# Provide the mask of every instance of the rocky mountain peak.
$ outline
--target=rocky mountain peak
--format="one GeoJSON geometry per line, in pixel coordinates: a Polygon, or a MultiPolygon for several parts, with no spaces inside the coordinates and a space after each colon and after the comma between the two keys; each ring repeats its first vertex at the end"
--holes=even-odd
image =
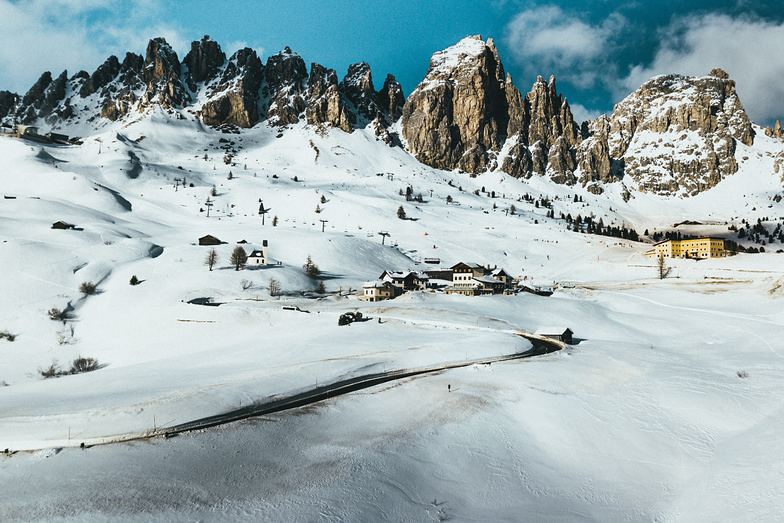
{"type": "Polygon", "coordinates": [[[261,92],[267,103],[266,118],[274,125],[286,125],[295,123],[299,121],[299,116],[307,107],[303,96],[306,86],[308,75],[304,60],[299,54],[293,52],[289,47],[285,47],[282,51],[269,57],[264,69],[264,85],[261,92]]]}
{"type": "Polygon", "coordinates": [[[191,43],[191,48],[184,60],[187,70],[187,78],[188,84],[191,90],[195,90],[198,83],[203,82],[207,82],[215,78],[219,70],[226,60],[226,55],[221,49],[218,43],[211,39],[208,35],[204,35],[200,41],[195,41],[191,43]]]}
{"type": "Polygon", "coordinates": [[[258,122],[259,116],[257,100],[264,75],[264,68],[255,51],[249,48],[245,48],[238,51],[231,56],[218,80],[208,87],[208,101],[204,103],[199,113],[205,124],[216,126],[227,124],[245,128],[251,127],[258,122]]]}
{"type": "Polygon", "coordinates": [[[145,94],[145,101],[149,104],[155,102],[164,107],[180,107],[191,99],[181,79],[181,65],[176,53],[163,37],[158,37],[149,41],[146,52],[142,77],[147,87],[145,94]]]}
{"type": "Polygon", "coordinates": [[[381,109],[377,102],[378,98],[373,83],[370,65],[364,62],[350,64],[346,75],[340,85],[340,88],[346,98],[353,106],[353,111],[364,120],[369,121],[378,118],[381,114],[381,109]]]}
{"type": "Polygon", "coordinates": [[[382,88],[378,93],[378,103],[389,116],[390,122],[396,122],[402,115],[402,111],[405,99],[402,87],[392,74],[387,74],[382,88]]]}
{"type": "Polygon", "coordinates": [[[692,77],[680,75],[662,75],[645,82],[639,89],[617,104],[610,118],[609,144],[611,157],[624,159],[624,173],[636,181],[640,189],[665,194],[681,194],[692,195],[714,186],[725,177],[735,173],[737,169],[735,154],[737,143],[748,145],[753,144],[754,132],[751,123],[737,95],[734,82],[724,70],[714,69],[708,76],[692,77]]]}
{"type": "Polygon", "coordinates": [[[327,68],[317,63],[312,63],[308,81],[306,117],[308,125],[328,125],[339,128],[346,132],[353,132],[353,117],[347,109],[344,98],[340,90],[337,75],[334,69],[327,68]]]}
{"type": "Polygon", "coordinates": [[[503,69],[496,48],[483,41],[480,36],[469,36],[446,50],[433,54],[426,77],[410,95],[403,108],[403,133],[410,151],[422,162],[432,166],[448,169],[459,168],[472,173],[480,172],[488,166],[505,139],[509,120],[509,108],[503,69]]]}

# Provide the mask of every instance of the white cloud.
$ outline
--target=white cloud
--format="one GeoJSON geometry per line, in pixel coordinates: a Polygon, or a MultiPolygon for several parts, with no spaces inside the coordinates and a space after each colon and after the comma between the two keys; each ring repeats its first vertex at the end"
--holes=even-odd
{"type": "Polygon", "coordinates": [[[143,52],[150,36],[164,36],[180,54],[188,43],[176,27],[160,23],[158,3],[148,0],[140,0],[132,4],[115,0],[0,0],[0,33],[5,37],[0,50],[0,88],[24,93],[44,70],[50,70],[55,76],[66,68],[70,76],[81,69],[91,71],[111,54],[116,54],[122,60],[125,51],[143,52]]]}
{"type": "Polygon", "coordinates": [[[587,120],[593,120],[602,114],[604,112],[596,109],[591,109],[587,108],[583,105],[578,103],[570,103],[570,107],[575,120],[578,124],[578,125],[587,120]]]}
{"type": "Polygon", "coordinates": [[[606,59],[626,24],[626,18],[616,13],[612,14],[599,24],[591,24],[577,15],[564,12],[560,7],[553,5],[532,8],[518,13],[507,25],[505,31],[505,41],[515,61],[522,67],[525,74],[532,77],[537,74],[548,75],[552,73],[568,77],[568,81],[575,86],[586,88],[596,85],[612,66],[606,59]]]}
{"type": "Polygon", "coordinates": [[[626,89],[615,93],[619,97],[635,89],[650,77],[658,74],[679,73],[689,75],[706,75],[713,67],[720,67],[726,70],[736,82],[738,93],[752,119],[759,121],[769,121],[784,114],[784,24],[748,17],[731,17],[726,15],[711,14],[700,16],[692,16],[674,21],[660,33],[660,46],[651,64],[634,66],[620,84],[626,89]]]}

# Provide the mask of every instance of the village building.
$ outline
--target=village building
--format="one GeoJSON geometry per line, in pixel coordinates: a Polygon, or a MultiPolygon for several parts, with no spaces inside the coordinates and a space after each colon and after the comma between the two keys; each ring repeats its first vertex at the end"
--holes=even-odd
{"type": "Polygon", "coordinates": [[[395,297],[399,290],[389,282],[378,280],[363,284],[362,293],[359,299],[366,301],[373,302],[391,299],[395,297]]]}
{"type": "Polygon", "coordinates": [[[248,255],[246,264],[249,266],[262,266],[267,265],[268,261],[267,254],[268,242],[267,240],[263,240],[261,249],[255,249],[248,255]]]}
{"type": "Polygon", "coordinates": [[[451,267],[453,274],[452,280],[455,284],[462,283],[467,283],[474,279],[474,278],[484,276],[486,273],[486,268],[476,263],[468,262],[461,262],[451,267]]]}
{"type": "Polygon", "coordinates": [[[424,271],[430,280],[436,280],[453,281],[453,272],[451,268],[443,268],[439,267],[441,268],[428,269],[424,271]]]}
{"type": "Polygon", "coordinates": [[[444,289],[445,294],[452,295],[474,296],[478,296],[482,294],[483,287],[482,284],[474,280],[465,282],[455,283],[449,286],[444,289]]]}
{"type": "Polygon", "coordinates": [[[542,337],[550,338],[571,345],[573,342],[573,331],[567,327],[559,326],[551,326],[549,327],[543,327],[536,330],[535,335],[542,337]]]}
{"type": "Polygon", "coordinates": [[[502,268],[498,267],[490,271],[490,275],[495,279],[503,283],[505,287],[511,287],[514,283],[514,278],[502,268]]]}
{"type": "Polygon", "coordinates": [[[72,230],[76,228],[75,225],[62,221],[58,221],[53,223],[51,227],[52,229],[67,230],[72,230]]]}
{"type": "Polygon", "coordinates": [[[669,239],[654,244],[653,248],[646,252],[647,256],[667,258],[680,258],[701,259],[719,257],[723,257],[727,255],[723,239],[705,237],[700,238],[682,239],[669,239]]]}
{"type": "Polygon", "coordinates": [[[506,284],[490,275],[484,275],[479,277],[474,278],[473,281],[479,284],[481,294],[502,294],[506,288],[506,284]]]}
{"type": "Polygon", "coordinates": [[[211,235],[206,235],[198,239],[198,244],[202,246],[211,246],[218,245],[222,244],[221,240],[211,235]]]}
{"type": "Polygon", "coordinates": [[[422,290],[426,289],[429,279],[428,274],[412,271],[385,271],[379,276],[379,280],[387,282],[403,291],[422,290]]]}

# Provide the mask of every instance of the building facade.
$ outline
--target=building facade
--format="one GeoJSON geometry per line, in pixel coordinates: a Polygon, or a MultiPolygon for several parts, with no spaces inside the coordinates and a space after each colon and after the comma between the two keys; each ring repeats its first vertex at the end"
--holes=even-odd
{"type": "Polygon", "coordinates": [[[396,289],[391,283],[382,281],[374,281],[372,282],[368,282],[363,285],[362,293],[359,298],[365,301],[373,302],[385,300],[394,298],[396,294],[396,289]]]}
{"type": "Polygon", "coordinates": [[[646,254],[653,257],[701,259],[727,256],[723,239],[705,237],[699,238],[675,240],[667,240],[656,243],[646,254]]]}

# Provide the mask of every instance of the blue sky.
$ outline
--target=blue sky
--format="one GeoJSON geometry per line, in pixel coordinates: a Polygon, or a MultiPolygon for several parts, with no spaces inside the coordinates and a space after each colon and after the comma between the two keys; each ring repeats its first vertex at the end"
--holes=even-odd
{"type": "Polygon", "coordinates": [[[526,91],[537,75],[556,74],[560,90],[569,98],[578,116],[591,116],[604,111],[654,73],[706,74],[713,66],[725,67],[736,80],[743,101],[754,119],[765,124],[784,115],[784,12],[780,1],[709,0],[677,1],[673,0],[616,2],[605,0],[546,1],[490,0],[351,1],[347,0],[251,1],[190,0],[182,2],[102,0],[0,0],[0,29],[6,40],[0,54],[0,87],[24,92],[43,70],[76,72],[81,67],[91,72],[106,56],[130,50],[142,53],[148,37],[164,35],[182,57],[190,41],[208,33],[230,53],[242,46],[254,47],[265,57],[287,45],[302,55],[307,62],[316,61],[343,73],[352,61],[369,61],[378,85],[388,71],[396,75],[408,94],[425,74],[430,55],[471,33],[494,37],[506,67],[520,89],[526,91]]]}

